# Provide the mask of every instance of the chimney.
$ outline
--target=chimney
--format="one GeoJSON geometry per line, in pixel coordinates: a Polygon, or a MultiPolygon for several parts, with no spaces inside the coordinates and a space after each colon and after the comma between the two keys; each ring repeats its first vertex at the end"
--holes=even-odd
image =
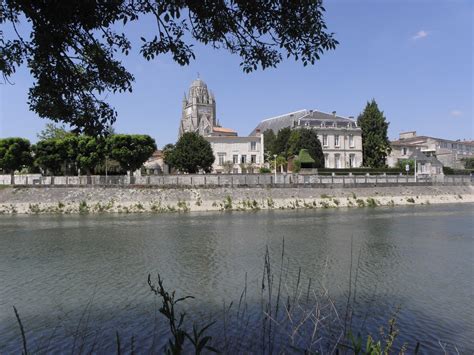
{"type": "Polygon", "coordinates": [[[256,131],[256,136],[260,136],[261,135],[261,131],[258,127],[255,131],[256,131]]]}
{"type": "Polygon", "coordinates": [[[336,111],[332,111],[333,116],[336,116],[336,111]]]}

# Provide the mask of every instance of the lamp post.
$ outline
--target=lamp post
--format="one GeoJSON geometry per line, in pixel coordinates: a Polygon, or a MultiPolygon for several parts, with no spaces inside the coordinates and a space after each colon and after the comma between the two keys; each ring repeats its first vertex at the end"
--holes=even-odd
{"type": "Polygon", "coordinates": [[[274,157],[275,165],[275,178],[274,182],[276,183],[277,173],[277,159],[276,161],[277,155],[275,154],[272,156],[274,157]]]}

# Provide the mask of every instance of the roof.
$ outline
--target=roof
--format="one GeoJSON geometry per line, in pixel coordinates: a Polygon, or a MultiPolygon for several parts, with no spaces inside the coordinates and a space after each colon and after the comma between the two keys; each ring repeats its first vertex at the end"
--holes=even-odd
{"type": "Polygon", "coordinates": [[[417,136],[413,137],[401,139],[391,141],[392,146],[393,145],[413,145],[413,146],[426,143],[426,140],[430,139],[448,142],[459,144],[473,145],[474,147],[474,142],[472,141],[466,141],[454,140],[439,138],[428,136],[417,136]]]}
{"type": "Polygon", "coordinates": [[[290,128],[297,127],[302,127],[306,126],[310,127],[327,128],[348,128],[346,127],[357,128],[357,124],[355,120],[329,113],[321,112],[322,111],[304,109],[292,112],[286,114],[262,120],[252,132],[251,135],[255,134],[257,130],[263,132],[269,129],[277,133],[280,129],[288,127],[290,128]]]}
{"type": "Polygon", "coordinates": [[[221,127],[213,127],[213,131],[215,132],[228,133],[237,133],[237,131],[233,130],[233,129],[221,127]]]}
{"type": "Polygon", "coordinates": [[[416,150],[410,155],[411,156],[407,159],[414,160],[421,162],[429,162],[433,165],[438,165],[442,166],[442,164],[436,157],[432,156],[427,156],[422,152],[420,150],[416,150]]]}
{"type": "Polygon", "coordinates": [[[232,142],[251,142],[253,141],[258,142],[262,139],[261,138],[260,136],[206,136],[203,138],[211,143],[217,143],[221,142],[225,143],[232,142]]]}

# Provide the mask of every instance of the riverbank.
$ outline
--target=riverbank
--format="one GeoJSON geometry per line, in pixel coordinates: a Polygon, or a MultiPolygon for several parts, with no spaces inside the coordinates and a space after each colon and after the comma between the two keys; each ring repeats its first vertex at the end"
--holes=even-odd
{"type": "Polygon", "coordinates": [[[455,203],[474,203],[474,189],[472,185],[459,185],[455,186],[385,186],[332,188],[322,187],[266,188],[262,187],[246,188],[233,188],[223,187],[210,189],[178,188],[150,188],[82,187],[78,188],[64,187],[43,187],[39,188],[21,187],[4,187],[0,189],[0,214],[79,213],[133,213],[152,212],[156,213],[173,212],[190,212],[273,209],[322,208],[391,206],[455,203]]]}

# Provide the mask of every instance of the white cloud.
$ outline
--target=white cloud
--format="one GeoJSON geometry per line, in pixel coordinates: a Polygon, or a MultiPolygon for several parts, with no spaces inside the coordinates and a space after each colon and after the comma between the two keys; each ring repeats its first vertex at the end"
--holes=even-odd
{"type": "Polygon", "coordinates": [[[425,31],[426,30],[421,30],[417,32],[412,38],[413,40],[417,40],[425,38],[429,35],[429,32],[425,31]]]}
{"type": "Polygon", "coordinates": [[[450,114],[452,115],[450,116],[458,117],[462,115],[462,111],[458,110],[452,110],[450,114]]]}

